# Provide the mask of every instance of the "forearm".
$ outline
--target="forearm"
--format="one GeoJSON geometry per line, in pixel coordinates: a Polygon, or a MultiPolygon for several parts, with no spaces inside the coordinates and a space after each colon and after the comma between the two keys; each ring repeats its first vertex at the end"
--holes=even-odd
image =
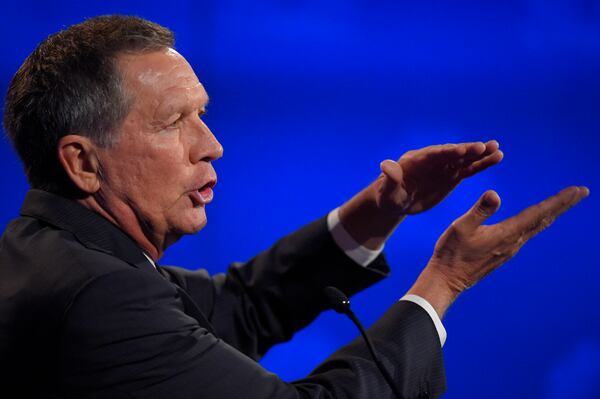
{"type": "Polygon", "coordinates": [[[416,295],[421,297],[430,303],[440,318],[443,319],[444,314],[460,293],[450,287],[444,277],[428,265],[421,273],[414,284],[407,293],[407,295],[416,295]]]}
{"type": "Polygon", "coordinates": [[[398,210],[381,209],[377,203],[376,198],[376,184],[372,183],[340,207],[339,211],[340,221],[344,228],[352,237],[356,242],[365,247],[373,250],[381,248],[386,241],[403,219],[406,216],[398,210]]]}
{"type": "Polygon", "coordinates": [[[322,293],[325,286],[334,285],[350,296],[384,278],[389,270],[383,255],[378,256],[367,268],[357,264],[338,247],[328,229],[326,219],[322,218],[277,241],[272,247],[243,264],[233,264],[226,277],[222,275],[214,278],[215,288],[214,307],[206,312],[212,315],[211,320],[220,337],[253,358],[258,359],[272,345],[289,339],[295,332],[304,327],[329,306],[322,293]],[[232,329],[232,324],[243,328],[232,329]]]}
{"type": "MultiPolygon", "coordinates": [[[[434,325],[425,311],[413,303],[405,301],[399,301],[390,307],[367,331],[380,359],[392,377],[403,398],[438,398],[445,390],[445,377],[443,367],[443,359],[440,342],[434,325]]],[[[338,350],[312,372],[310,376],[302,381],[312,385],[325,384],[331,387],[331,397],[356,398],[393,398],[392,394],[366,348],[362,337],[357,337],[354,341],[338,350]],[[327,381],[331,376],[335,378],[336,384],[327,381]]]]}

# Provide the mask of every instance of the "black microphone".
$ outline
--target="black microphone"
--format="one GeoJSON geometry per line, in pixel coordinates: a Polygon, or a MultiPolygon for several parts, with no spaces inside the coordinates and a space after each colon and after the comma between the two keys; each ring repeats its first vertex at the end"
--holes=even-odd
{"type": "Polygon", "coordinates": [[[375,363],[389,386],[396,397],[400,399],[404,398],[400,395],[399,391],[390,375],[378,358],[376,354],[373,346],[364,328],[350,307],[350,301],[344,293],[335,287],[329,286],[324,289],[325,295],[333,309],[338,313],[347,315],[353,322],[359,330],[368,348],[375,363]]]}

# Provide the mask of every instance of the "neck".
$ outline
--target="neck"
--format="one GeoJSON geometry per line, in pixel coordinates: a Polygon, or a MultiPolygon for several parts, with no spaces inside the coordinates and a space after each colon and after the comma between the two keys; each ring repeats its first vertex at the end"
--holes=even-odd
{"type": "Polygon", "coordinates": [[[166,239],[160,240],[158,234],[154,234],[151,228],[138,217],[134,210],[125,204],[109,204],[105,201],[99,200],[93,194],[76,201],[85,207],[99,214],[103,217],[108,220],[132,238],[142,250],[156,262],[163,254],[167,244],[166,239]]]}

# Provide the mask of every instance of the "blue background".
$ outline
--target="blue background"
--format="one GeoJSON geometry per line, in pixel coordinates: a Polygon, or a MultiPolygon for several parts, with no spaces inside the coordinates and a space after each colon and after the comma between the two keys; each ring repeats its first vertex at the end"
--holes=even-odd
{"type": "MultiPolygon", "coordinates": [[[[279,237],[341,204],[377,176],[380,160],[399,157],[404,151],[438,143],[498,139],[506,155],[502,164],[465,182],[437,208],[406,220],[386,246],[394,272],[390,278],[352,300],[357,314],[368,325],[409,288],[428,260],[437,237],[487,189],[497,189],[504,202],[494,221],[501,220],[571,184],[587,184],[593,195],[525,247],[510,263],[462,296],[443,320],[450,336],[444,348],[449,390],[445,398],[600,398],[600,303],[598,247],[599,206],[593,191],[599,186],[598,152],[600,124],[600,0],[425,1],[421,2],[379,1],[169,1],[95,2],[73,1],[36,2],[3,0],[0,6],[0,90],[4,93],[11,77],[28,53],[47,35],[84,18],[105,13],[137,14],[168,26],[177,33],[177,49],[189,59],[212,98],[206,121],[225,147],[225,157],[215,163],[219,178],[214,202],[208,208],[209,224],[200,234],[184,239],[168,251],[162,263],[222,272],[230,261],[247,259],[279,237]]],[[[276,348],[264,358],[263,365],[289,381],[305,375],[325,357],[357,334],[352,324],[329,311],[290,342],[276,348]]],[[[0,139],[0,228],[16,215],[27,188],[20,164],[5,138],[0,139]]]]}

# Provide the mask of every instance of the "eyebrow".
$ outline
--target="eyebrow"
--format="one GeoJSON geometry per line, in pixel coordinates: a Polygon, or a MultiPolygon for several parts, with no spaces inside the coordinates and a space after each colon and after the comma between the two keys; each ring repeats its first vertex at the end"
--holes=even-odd
{"type": "MultiPolygon", "coordinates": [[[[182,110],[185,105],[187,112],[194,108],[195,106],[199,106],[201,109],[205,109],[208,105],[210,101],[210,97],[206,94],[205,100],[201,100],[200,102],[195,105],[192,105],[192,109],[187,107],[191,104],[185,102],[182,98],[174,98],[175,102],[170,104],[172,105],[169,107],[168,115],[170,116],[174,114],[180,112],[177,110],[182,110]]],[[[161,113],[165,111],[159,111],[163,106],[162,102],[155,112],[154,117],[157,117],[156,111],[160,113],[157,115],[163,115],[158,117],[158,119],[166,118],[166,114],[161,113]]]]}

